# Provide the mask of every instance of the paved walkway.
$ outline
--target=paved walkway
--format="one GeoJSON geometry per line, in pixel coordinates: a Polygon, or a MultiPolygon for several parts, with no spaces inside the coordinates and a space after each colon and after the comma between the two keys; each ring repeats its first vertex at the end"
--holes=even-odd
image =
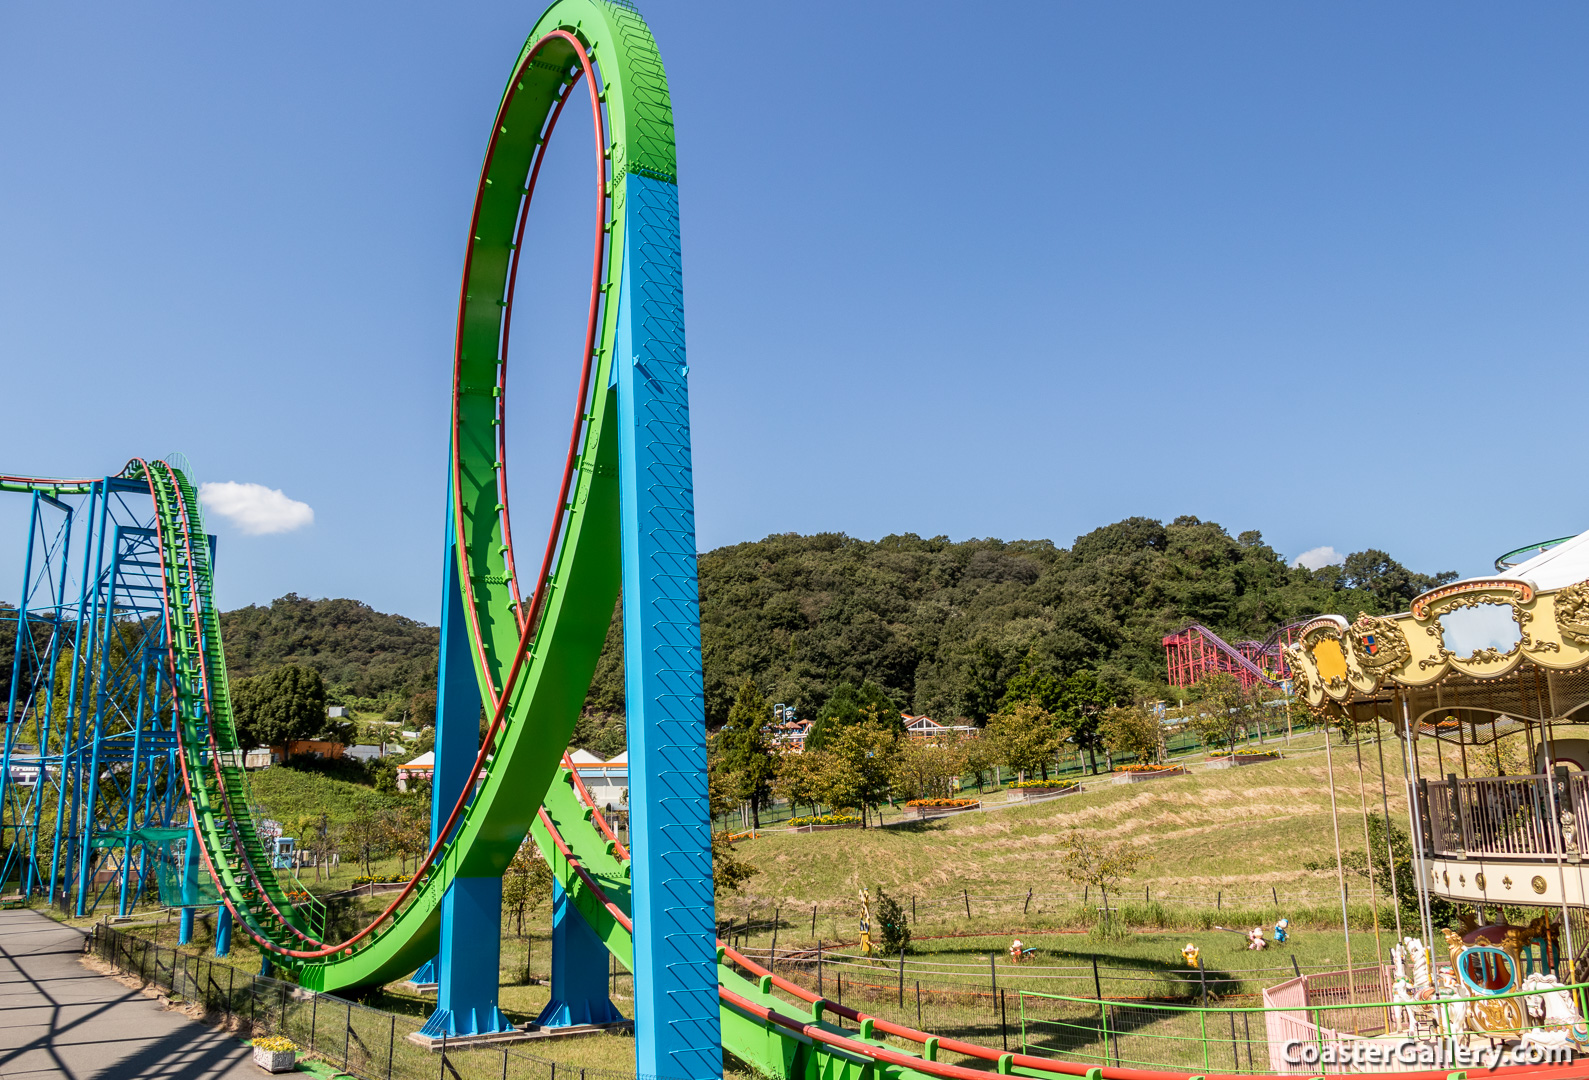
{"type": "Polygon", "coordinates": [[[211,1080],[263,1076],[250,1060],[249,1051],[235,1038],[195,1022],[112,979],[95,974],[80,962],[83,934],[30,910],[0,911],[0,1080],[134,1080],[211,1080]]]}

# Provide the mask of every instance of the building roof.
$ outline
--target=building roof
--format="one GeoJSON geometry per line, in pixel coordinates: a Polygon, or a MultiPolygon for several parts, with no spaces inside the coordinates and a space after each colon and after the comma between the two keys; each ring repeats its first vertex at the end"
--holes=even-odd
{"type": "Polygon", "coordinates": [[[626,769],[628,764],[627,751],[622,752],[611,759],[605,761],[582,749],[572,752],[569,756],[575,767],[581,771],[617,767],[622,767],[626,769]]]}
{"type": "Polygon", "coordinates": [[[401,765],[402,768],[413,769],[434,769],[434,751],[428,751],[401,765]]]}

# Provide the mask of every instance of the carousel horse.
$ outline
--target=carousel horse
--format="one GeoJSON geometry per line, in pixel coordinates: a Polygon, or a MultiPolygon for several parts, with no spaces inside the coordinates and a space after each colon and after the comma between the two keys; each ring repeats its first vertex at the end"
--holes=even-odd
{"type": "Polygon", "coordinates": [[[1589,1050],[1589,1028],[1574,1002],[1570,991],[1563,988],[1559,979],[1553,975],[1533,973],[1524,978],[1521,988],[1531,994],[1523,999],[1528,1017],[1538,1025],[1523,1034],[1520,1049],[1536,1046],[1546,1049],[1569,1048],[1576,1055],[1589,1050]]]}

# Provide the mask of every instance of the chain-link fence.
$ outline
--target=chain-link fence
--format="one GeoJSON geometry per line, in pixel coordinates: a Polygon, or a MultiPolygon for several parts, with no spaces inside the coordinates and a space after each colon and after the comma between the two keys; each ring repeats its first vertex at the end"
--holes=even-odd
{"type": "Polygon", "coordinates": [[[527,1053],[518,1044],[459,1047],[419,1045],[409,1039],[424,1023],[420,1018],[392,1014],[329,994],[311,991],[284,981],[247,973],[231,966],[169,948],[97,923],[85,941],[85,952],[177,1001],[201,1007],[207,1018],[227,1025],[246,1037],[281,1035],[293,1041],[300,1049],[361,1080],[585,1080],[668,1080],[664,1078],[556,1062],[527,1053]]]}

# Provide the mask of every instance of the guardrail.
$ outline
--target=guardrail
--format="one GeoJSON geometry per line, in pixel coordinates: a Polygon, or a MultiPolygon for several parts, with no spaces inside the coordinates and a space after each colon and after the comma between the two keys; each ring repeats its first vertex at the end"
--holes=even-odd
{"type": "Polygon", "coordinates": [[[1589,774],[1562,771],[1555,778],[1547,774],[1462,779],[1452,775],[1443,780],[1420,780],[1420,794],[1425,807],[1424,848],[1434,855],[1516,857],[1568,855],[1575,858],[1585,854],[1585,839],[1580,832],[1564,833],[1561,816],[1569,811],[1578,822],[1589,808],[1589,774]]]}

